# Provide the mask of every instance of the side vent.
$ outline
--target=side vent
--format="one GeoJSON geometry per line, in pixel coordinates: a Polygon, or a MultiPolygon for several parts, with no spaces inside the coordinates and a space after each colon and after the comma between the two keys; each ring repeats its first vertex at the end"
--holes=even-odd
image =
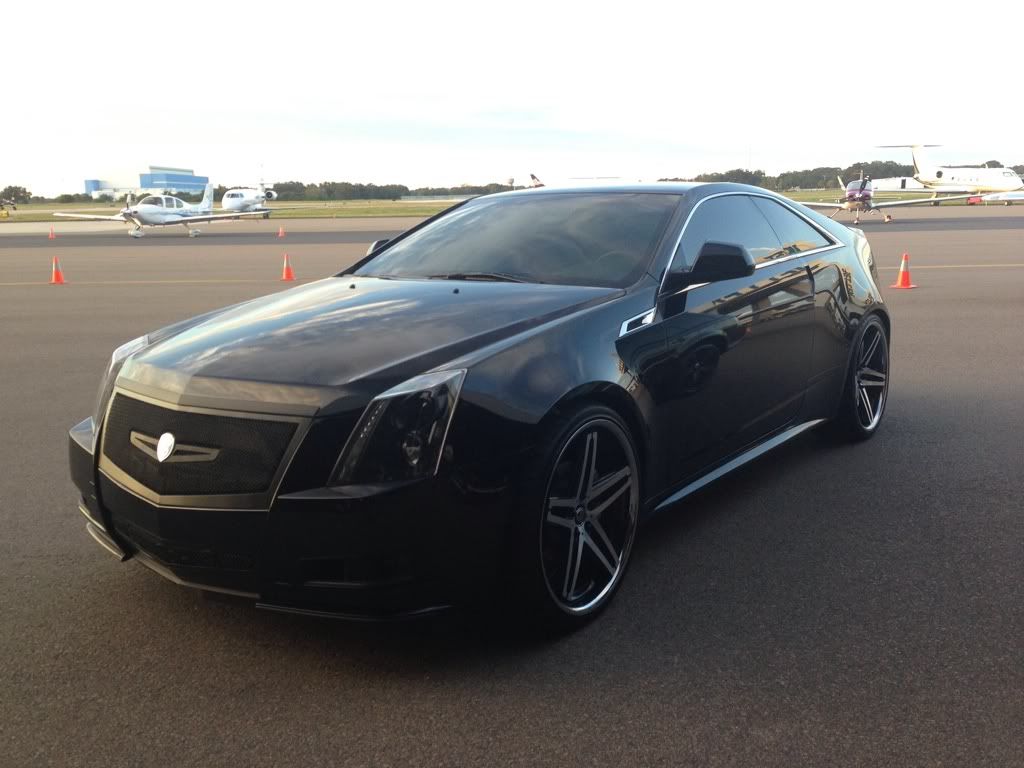
{"type": "Polygon", "coordinates": [[[620,337],[640,328],[652,323],[655,317],[656,309],[652,309],[642,314],[625,321],[620,328],[620,337]]]}

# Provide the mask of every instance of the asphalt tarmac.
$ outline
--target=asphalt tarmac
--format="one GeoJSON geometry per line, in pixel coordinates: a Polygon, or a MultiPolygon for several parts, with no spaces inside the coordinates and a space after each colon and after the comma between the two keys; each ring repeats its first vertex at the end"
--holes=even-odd
{"type": "Polygon", "coordinates": [[[885,422],[876,438],[859,446],[837,444],[814,431],[705,490],[642,529],[623,588],[604,616],[574,635],[544,642],[466,613],[401,625],[359,625],[259,612],[246,603],[179,588],[134,563],[119,564],[86,535],[66,466],[66,429],[91,411],[101,371],[115,345],[179,318],[289,286],[278,279],[285,250],[301,280],[327,276],[360,256],[371,239],[400,230],[405,222],[285,221],[286,238],[274,237],[279,221],[240,223],[167,248],[162,233],[139,240],[77,232],[23,246],[0,229],[0,531],[0,766],[566,765],[833,766],[1024,766],[1024,520],[1024,222],[1016,208],[928,208],[900,211],[894,224],[863,220],[887,285],[894,280],[901,253],[909,252],[916,291],[885,290],[894,317],[893,380],[885,422]],[[48,286],[51,255],[60,256],[68,285],[48,286]]]}

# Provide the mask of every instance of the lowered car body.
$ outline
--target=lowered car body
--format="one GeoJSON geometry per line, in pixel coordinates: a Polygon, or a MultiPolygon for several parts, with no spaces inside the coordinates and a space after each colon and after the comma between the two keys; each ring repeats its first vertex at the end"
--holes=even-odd
{"type": "Polygon", "coordinates": [[[861,438],[877,430],[887,398],[889,322],[864,236],[769,192],[739,185],[662,184],[587,190],[536,190],[477,198],[442,214],[378,248],[343,274],[185,321],[130,343],[114,354],[93,415],[70,430],[70,466],[90,535],[121,559],[134,559],[179,583],[248,596],[264,607],[372,618],[412,614],[516,591],[552,615],[580,621],[606,605],[626,569],[638,521],[822,420],[839,420],[861,438]]]}

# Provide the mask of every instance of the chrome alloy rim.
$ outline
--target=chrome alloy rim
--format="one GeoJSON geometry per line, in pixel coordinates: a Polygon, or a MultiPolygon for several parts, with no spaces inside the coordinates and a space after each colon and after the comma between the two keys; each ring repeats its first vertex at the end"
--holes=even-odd
{"type": "Polygon", "coordinates": [[[881,325],[872,324],[866,330],[862,337],[859,351],[856,377],[857,399],[857,416],[859,423],[864,430],[869,432],[874,430],[881,420],[887,398],[889,365],[887,342],[881,325]]]}
{"type": "Polygon", "coordinates": [[[596,608],[617,584],[625,568],[636,531],[639,503],[636,462],[628,439],[619,426],[609,419],[599,418],[584,424],[567,440],[558,456],[548,483],[545,512],[540,534],[541,559],[546,586],[555,603],[569,614],[584,614],[596,608]]]}

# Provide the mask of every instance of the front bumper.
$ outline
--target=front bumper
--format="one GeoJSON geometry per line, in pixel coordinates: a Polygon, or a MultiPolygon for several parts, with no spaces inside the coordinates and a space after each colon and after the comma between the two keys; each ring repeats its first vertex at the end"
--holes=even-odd
{"type": "Polygon", "coordinates": [[[389,489],[297,489],[286,475],[268,509],[204,509],[158,505],[126,489],[97,467],[98,442],[92,418],[69,430],[69,459],[72,478],[81,495],[79,504],[91,536],[119,560],[136,560],[177,584],[247,597],[263,608],[364,619],[379,619],[415,615],[466,602],[475,602],[490,593],[496,576],[508,513],[508,494],[480,489],[456,475],[389,489]]]}

